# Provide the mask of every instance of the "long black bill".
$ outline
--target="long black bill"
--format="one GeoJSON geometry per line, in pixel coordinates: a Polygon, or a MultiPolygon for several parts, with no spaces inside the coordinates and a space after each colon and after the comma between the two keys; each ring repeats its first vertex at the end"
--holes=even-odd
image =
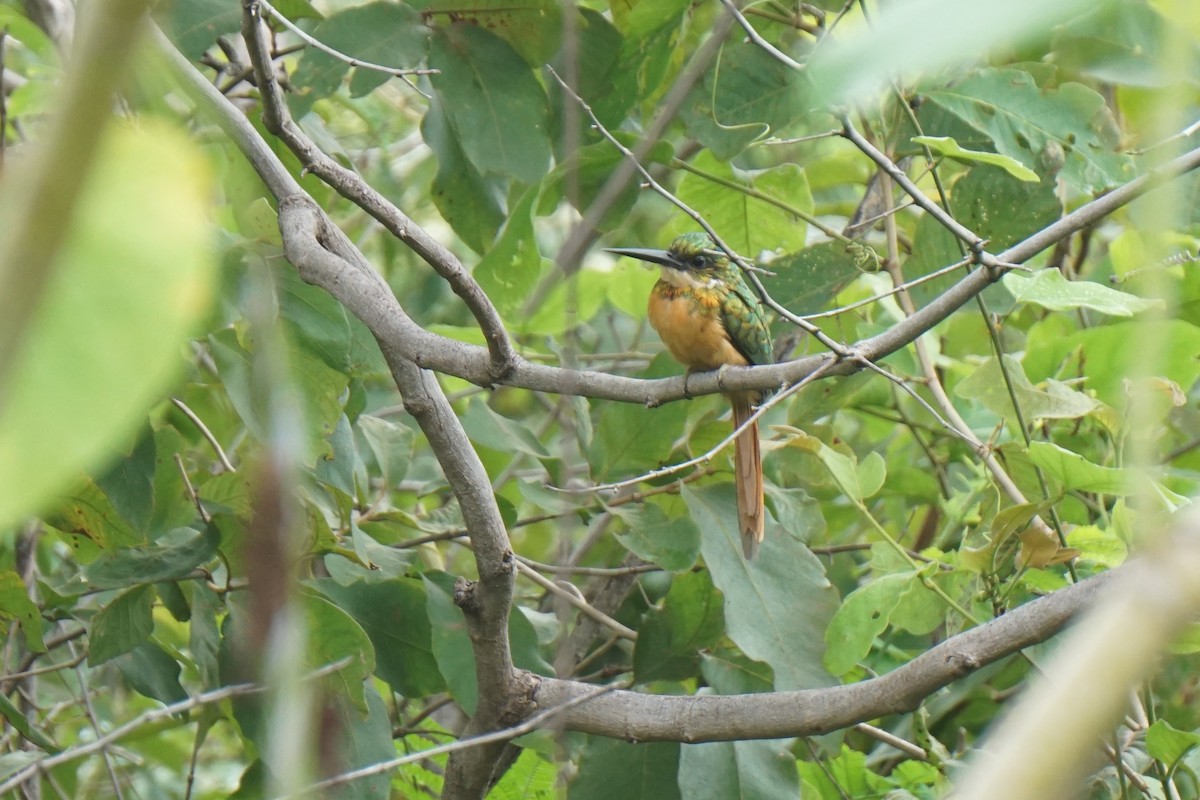
{"type": "Polygon", "coordinates": [[[667,250],[642,248],[605,248],[606,251],[620,256],[625,256],[665,266],[678,268],[679,264],[667,250]]]}

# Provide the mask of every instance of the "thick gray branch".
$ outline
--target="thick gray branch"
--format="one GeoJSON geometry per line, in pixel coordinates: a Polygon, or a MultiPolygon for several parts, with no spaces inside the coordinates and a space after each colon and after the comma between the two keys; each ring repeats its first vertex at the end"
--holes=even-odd
{"type": "MultiPolygon", "coordinates": [[[[825,689],[727,696],[650,695],[618,690],[563,712],[555,721],[568,729],[636,741],[654,740],[695,742],[774,738],[815,735],[849,727],[857,723],[914,710],[927,697],[953,681],[1024,648],[1043,642],[1058,633],[1074,616],[1093,605],[1121,568],[1092,578],[1019,607],[990,622],[950,638],[890,673],[854,684],[825,689]]],[[[553,707],[595,690],[580,682],[543,678],[533,697],[540,708],[553,707]]]]}

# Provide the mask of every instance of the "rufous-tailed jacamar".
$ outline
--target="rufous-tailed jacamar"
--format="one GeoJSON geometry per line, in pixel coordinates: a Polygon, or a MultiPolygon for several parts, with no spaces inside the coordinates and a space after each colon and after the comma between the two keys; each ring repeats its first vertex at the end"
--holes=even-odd
{"type": "MultiPolygon", "coordinates": [[[[662,274],[649,296],[648,319],[673,356],[691,370],[712,370],[727,366],[747,366],[773,363],[772,344],[764,310],[735,264],[703,233],[688,233],[678,236],[666,250],[634,248],[609,248],[610,252],[660,265],[662,274]]],[[[764,536],[764,507],[763,478],[758,427],[754,421],[735,440],[735,483],[739,525],[745,558],[752,558],[764,536]]],[[[740,427],[751,415],[753,406],[761,399],[758,392],[737,392],[726,394],[732,403],[734,428],[740,427]]]]}

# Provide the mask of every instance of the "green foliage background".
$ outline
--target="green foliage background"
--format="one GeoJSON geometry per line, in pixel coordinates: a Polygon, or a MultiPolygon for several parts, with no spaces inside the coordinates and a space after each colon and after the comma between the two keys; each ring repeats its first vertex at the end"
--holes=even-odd
{"type": "MultiPolygon", "coordinates": [[[[282,256],[272,199],[231,142],[183,102],[146,47],[69,229],[52,284],[0,393],[0,627],[8,634],[0,683],[0,782],[42,755],[70,750],[155,708],[245,681],[256,613],[246,586],[262,553],[246,549],[273,468],[294,499],[296,540],[285,545],[301,642],[260,642],[267,678],[274,646],[302,673],[342,664],[306,685],[322,760],[300,771],[312,780],[440,744],[478,701],[474,659],[453,580],[474,570],[456,501],[423,435],[405,412],[371,333],[333,298],[302,281],[282,256]]],[[[907,206],[894,215],[894,253],[877,223],[852,247],[840,234],[864,198],[875,166],[837,131],[841,110],[996,253],[1190,146],[1197,136],[1169,138],[1200,116],[1200,10],[1185,2],[1130,0],[1042,13],[1018,3],[1010,12],[1023,27],[978,45],[926,2],[889,38],[905,56],[881,69],[887,49],[843,63],[871,35],[876,6],[820,2],[829,36],[819,43],[789,3],[757,3],[748,17],[766,40],[813,69],[796,73],[734,31],[657,142],[643,137],[720,12],[718,2],[287,2],[276,8],[322,42],[364,62],[441,71],[404,83],[278,36],[291,111],[313,139],[469,263],[526,359],[641,377],[678,374],[643,318],[653,274],[600,253],[600,245],[661,246],[696,223],[635,181],[616,193],[580,265],[554,262],[575,220],[592,205],[623,158],[545,67],[567,77],[602,124],[740,253],[767,265],[766,290],[793,313],[814,315],[891,289],[886,260],[908,281],[960,261],[960,243],[930,216],[907,206]]],[[[560,493],[547,488],[618,481],[703,453],[728,433],[725,403],[714,396],[648,407],[438,377],[488,472],[516,554],[535,562],[601,568],[648,565],[643,573],[561,575],[638,636],[636,643],[593,629],[540,585],[520,580],[510,627],[516,665],[542,675],[630,681],[639,692],[727,694],[833,686],[893,670],[937,642],[1083,577],[1118,565],[1200,488],[1200,275],[1195,177],[1187,176],[1044,252],[922,338],[939,380],[970,431],[991,445],[1030,503],[1014,504],[970,449],[907,393],[872,373],[820,381],[764,417],[769,532],[757,562],[740,558],[726,454],[679,484],[655,480],[640,496],[560,493]],[[1065,536],[1065,548],[1021,536],[1038,513],[1065,536]]],[[[917,713],[875,722],[931,754],[919,762],[854,730],[810,740],[638,744],[575,733],[528,735],[491,797],[937,797],[1032,667],[1016,655],[933,694],[917,713]]],[[[294,765],[273,759],[270,706],[241,696],[154,721],[106,752],[46,769],[43,790],[71,796],[259,797],[294,765]]],[[[367,254],[415,321],[440,336],[482,345],[480,329],[444,281],[359,209],[307,174],[299,181],[367,254]]],[[[1130,733],[1122,758],[1158,798],[1168,777],[1183,798],[1199,794],[1193,641],[1141,692],[1153,725],[1130,733]]],[[[7,97],[8,143],[38,142],[64,67],[54,47],[12,1],[0,4],[8,69],[28,79],[7,97]]],[[[239,30],[236,2],[169,3],[156,14],[174,43],[258,120],[257,94],[214,41],[239,30]]],[[[440,792],[443,755],[341,786],[337,797],[415,797],[440,792]]],[[[885,331],[905,315],[891,296],[815,322],[836,341],[851,342],[885,331]]],[[[909,347],[881,363],[929,400],[928,377],[909,347]]],[[[1110,763],[1092,776],[1092,797],[1136,796],[1110,763]]],[[[918,308],[942,292],[961,272],[913,287],[918,308]]],[[[813,337],[799,337],[786,356],[823,352],[813,337]]],[[[863,212],[870,218],[904,201],[898,192],[863,212]]]]}

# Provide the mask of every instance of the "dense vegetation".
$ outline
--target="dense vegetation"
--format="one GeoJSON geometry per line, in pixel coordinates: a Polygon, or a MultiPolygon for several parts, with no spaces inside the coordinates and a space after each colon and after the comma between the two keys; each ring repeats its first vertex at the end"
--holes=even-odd
{"type": "Polygon", "coordinates": [[[1200,524],[1186,510],[1200,486],[1200,183],[1200,6],[1181,0],[1043,3],[669,0],[348,2],[187,0],[157,5],[152,27],[139,0],[88,0],[74,28],[64,3],[1,0],[4,103],[0,131],[0,626],[7,634],[0,677],[0,795],[27,797],[229,797],[806,797],[1050,797],[1064,787],[1099,798],[1200,796],[1195,659],[1200,524]],[[703,229],[759,269],[746,273],[770,308],[778,365],[685,377],[644,320],[654,272],[602,252],[605,246],[665,247],[677,233],[703,229]],[[768,539],[754,562],[743,559],[735,520],[725,388],[762,388],[768,539]],[[1062,626],[1091,608],[1064,648],[1062,626]]]}

